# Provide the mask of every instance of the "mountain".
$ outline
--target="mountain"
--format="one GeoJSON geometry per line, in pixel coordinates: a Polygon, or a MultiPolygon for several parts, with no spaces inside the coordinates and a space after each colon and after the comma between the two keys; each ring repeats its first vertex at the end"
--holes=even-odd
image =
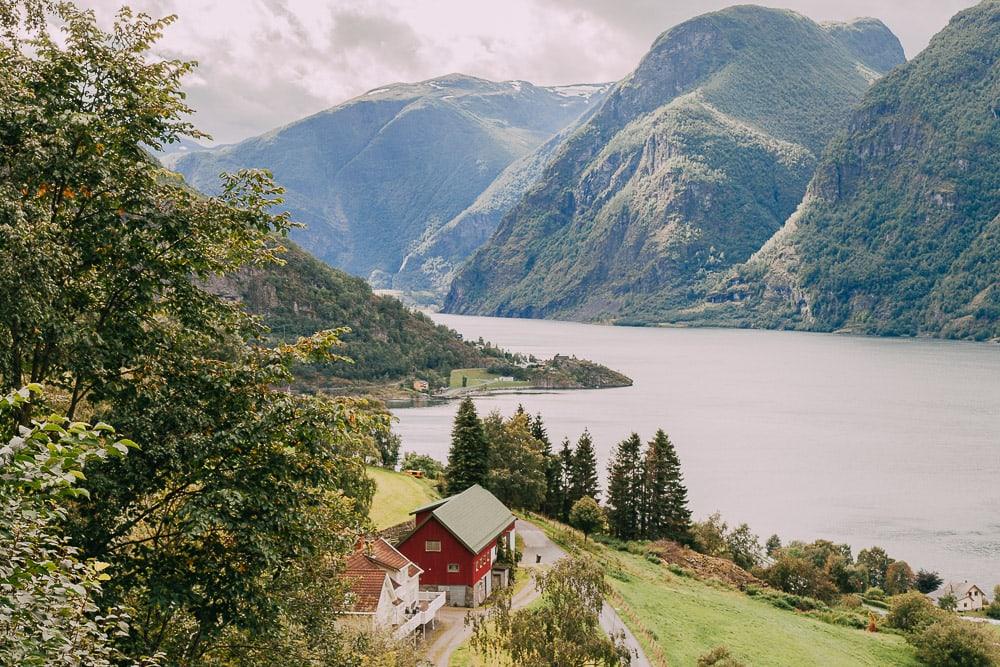
{"type": "Polygon", "coordinates": [[[987,0],[955,16],[918,56],[874,85],[853,114],[845,131],[832,142],[808,189],[802,206],[775,237],[710,296],[708,307],[687,313],[696,320],[886,335],[925,335],[979,339],[1000,338],[1000,0],[987,0]]]}
{"type": "Polygon", "coordinates": [[[352,359],[352,364],[341,363],[299,370],[296,376],[308,378],[313,385],[327,390],[339,386],[402,380],[411,376],[422,377],[439,386],[447,383],[447,374],[454,368],[487,366],[497,362],[496,356],[465,341],[453,330],[435,324],[426,316],[408,308],[395,298],[375,294],[365,281],[328,266],[286,239],[282,265],[244,269],[236,274],[212,279],[207,285],[208,289],[230,301],[240,302],[249,313],[260,316],[270,329],[273,342],[289,341],[321,330],[346,326],[352,330],[342,338],[346,344],[340,353],[352,359]]]}
{"type": "Polygon", "coordinates": [[[692,303],[706,278],[743,262],[779,229],[801,200],[824,146],[845,121],[864,92],[889,66],[904,62],[901,44],[882,23],[868,18],[845,24],[820,25],[791,11],[739,6],[695,18],[661,34],[634,72],[613,87],[600,107],[559,146],[540,179],[503,220],[494,235],[456,276],[444,307],[450,312],[532,317],[652,319],[664,311],[692,303]]]}
{"type": "Polygon", "coordinates": [[[539,147],[595,104],[602,96],[605,86],[538,87],[523,81],[496,82],[455,74],[413,84],[395,84],[379,88],[333,108],[237,144],[173,157],[166,162],[200,191],[217,193],[220,172],[253,167],[268,168],[286,189],[286,207],[295,219],[308,225],[292,235],[305,249],[329,264],[369,279],[376,286],[389,287],[406,254],[420,241],[467,209],[508,165],[539,147]]]}
{"type": "Polygon", "coordinates": [[[393,287],[408,294],[410,298],[435,302],[446,296],[456,271],[475,251],[490,238],[504,216],[541,177],[545,166],[553,156],[556,150],[578,124],[574,123],[530,153],[509,165],[471,205],[442,226],[429,231],[404,258],[399,270],[393,278],[393,287]]]}
{"type": "Polygon", "coordinates": [[[484,369],[498,376],[513,376],[534,386],[549,388],[593,388],[629,386],[631,379],[606,367],[574,357],[558,356],[548,360],[522,359],[485,342],[465,342],[458,333],[405,306],[396,298],[375,294],[367,282],[326,265],[286,239],[282,265],[245,269],[235,274],[211,279],[205,288],[231,302],[238,302],[250,313],[259,316],[270,329],[270,343],[289,341],[322,330],[347,326],[351,330],[342,337],[345,346],[341,353],[351,359],[352,363],[313,364],[295,368],[296,386],[299,390],[344,393],[377,391],[413,377],[428,381],[434,389],[448,386],[451,370],[463,368],[484,369]]]}

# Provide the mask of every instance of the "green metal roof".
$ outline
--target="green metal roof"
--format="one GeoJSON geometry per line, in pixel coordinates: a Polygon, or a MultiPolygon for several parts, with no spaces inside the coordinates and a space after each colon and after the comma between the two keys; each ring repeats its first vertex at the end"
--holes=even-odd
{"type": "Polygon", "coordinates": [[[490,492],[477,484],[460,493],[413,510],[411,514],[431,510],[431,515],[470,551],[477,554],[494,538],[515,519],[511,511],[490,492]]]}

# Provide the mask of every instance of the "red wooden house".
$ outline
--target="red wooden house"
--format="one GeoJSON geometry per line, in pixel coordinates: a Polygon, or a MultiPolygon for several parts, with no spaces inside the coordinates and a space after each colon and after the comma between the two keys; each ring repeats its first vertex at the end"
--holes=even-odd
{"type": "Polygon", "coordinates": [[[398,546],[398,550],[423,570],[420,581],[421,590],[446,591],[449,605],[477,607],[490,595],[494,587],[507,584],[509,572],[505,567],[496,566],[498,541],[505,540],[508,553],[514,553],[514,540],[515,516],[495,496],[476,484],[465,491],[414,510],[415,528],[398,546]]]}

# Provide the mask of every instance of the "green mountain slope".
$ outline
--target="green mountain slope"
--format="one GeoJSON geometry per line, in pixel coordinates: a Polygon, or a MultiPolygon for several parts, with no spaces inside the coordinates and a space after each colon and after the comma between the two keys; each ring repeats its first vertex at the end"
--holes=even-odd
{"type": "Polygon", "coordinates": [[[325,329],[346,326],[352,331],[344,337],[345,346],[342,353],[353,360],[353,364],[342,363],[302,370],[298,375],[326,388],[347,384],[393,381],[413,376],[427,379],[440,386],[447,385],[448,374],[455,368],[488,366],[498,362],[498,356],[462,340],[457,333],[408,308],[395,298],[376,295],[365,281],[332,268],[286,240],[287,252],[282,256],[285,264],[261,269],[246,269],[235,275],[215,279],[208,286],[210,290],[230,300],[241,302],[249,313],[262,316],[275,341],[291,340],[325,329]]]}
{"type": "Polygon", "coordinates": [[[846,132],[832,142],[810,185],[803,206],[774,239],[711,296],[709,308],[688,315],[706,320],[888,335],[927,335],[983,339],[1000,336],[1000,0],[987,0],[957,15],[920,55],[873,86],[853,115],[846,132]]]}
{"type": "Polygon", "coordinates": [[[469,207],[508,164],[531,152],[587,110],[600,96],[601,86],[543,88],[524,82],[495,82],[454,74],[415,84],[395,84],[377,89],[331,109],[237,144],[168,158],[167,163],[201,191],[212,193],[219,187],[218,173],[245,167],[267,167],[287,190],[286,205],[294,218],[308,225],[293,236],[308,251],[330,264],[388,288],[407,251],[432,230],[444,224],[469,207]]]}
{"type": "Polygon", "coordinates": [[[602,106],[560,146],[539,182],[505,218],[492,238],[456,276],[444,308],[449,312],[592,319],[631,317],[649,318],[697,299],[697,287],[706,277],[744,261],[778,229],[800,201],[823,148],[879,73],[870,66],[902,62],[902,48],[885,26],[873,20],[823,26],[793,12],[742,5],[692,19],[661,35],[635,71],[612,89],[602,106]]]}
{"type": "Polygon", "coordinates": [[[498,376],[513,375],[527,386],[551,388],[592,388],[630,386],[631,379],[604,366],[572,357],[557,356],[545,361],[520,358],[483,341],[467,342],[455,331],[435,323],[424,314],[411,310],[394,297],[377,295],[365,281],[324,264],[287,240],[283,265],[241,270],[238,274],[215,278],[206,284],[207,289],[261,317],[270,330],[271,343],[286,341],[327,329],[349,326],[342,353],[354,363],[313,364],[296,369],[297,388],[307,391],[321,390],[337,393],[377,390],[414,378],[427,380],[433,389],[447,388],[453,369],[484,369],[498,376]]]}

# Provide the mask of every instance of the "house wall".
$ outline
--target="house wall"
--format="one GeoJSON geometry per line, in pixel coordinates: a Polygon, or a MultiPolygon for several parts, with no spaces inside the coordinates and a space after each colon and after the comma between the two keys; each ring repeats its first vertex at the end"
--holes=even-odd
{"type": "Polygon", "coordinates": [[[475,580],[473,573],[474,556],[443,527],[432,517],[398,547],[398,550],[424,570],[421,579],[421,586],[472,586],[475,580]],[[439,541],[441,545],[441,552],[428,552],[425,548],[426,541],[439,541]],[[447,567],[449,563],[458,563],[460,572],[449,574],[447,567]]]}
{"type": "Polygon", "coordinates": [[[473,555],[432,516],[421,525],[428,513],[419,513],[416,521],[420,527],[397,548],[401,553],[421,567],[424,571],[420,578],[420,587],[425,590],[444,591],[448,596],[448,604],[460,606],[478,606],[492,593],[492,579],[491,574],[497,538],[502,536],[513,544],[513,523],[502,531],[477,554],[473,555]],[[441,542],[441,552],[426,552],[424,543],[429,540],[441,542]],[[447,568],[449,563],[458,563],[459,573],[448,573],[447,568]]]}

